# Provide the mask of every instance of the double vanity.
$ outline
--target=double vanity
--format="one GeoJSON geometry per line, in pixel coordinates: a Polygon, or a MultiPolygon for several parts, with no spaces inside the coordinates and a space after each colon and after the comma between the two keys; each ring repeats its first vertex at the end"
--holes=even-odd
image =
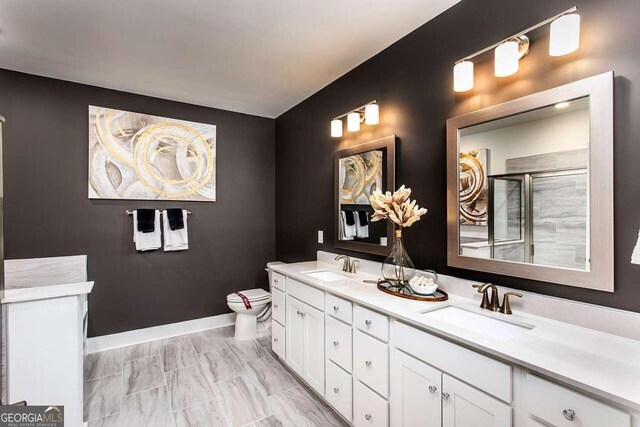
{"type": "Polygon", "coordinates": [[[270,266],[273,298],[272,350],[305,382],[353,426],[475,426],[480,427],[537,426],[627,427],[640,425],[640,344],[635,341],[519,312],[510,316],[481,309],[477,300],[450,294],[449,301],[437,303],[416,301],[400,298],[381,292],[368,281],[378,279],[375,274],[342,272],[338,265],[321,261],[270,266]]]}

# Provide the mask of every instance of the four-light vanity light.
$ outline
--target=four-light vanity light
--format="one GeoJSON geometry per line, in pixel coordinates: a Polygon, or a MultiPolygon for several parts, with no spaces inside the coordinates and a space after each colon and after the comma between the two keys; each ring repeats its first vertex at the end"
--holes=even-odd
{"type": "Polygon", "coordinates": [[[574,7],[565,11],[501,41],[457,61],[454,67],[454,92],[464,92],[472,89],[474,85],[474,65],[472,59],[493,49],[495,58],[494,71],[496,77],[505,77],[515,74],[519,69],[519,60],[529,52],[529,39],[526,34],[551,22],[550,29],[549,56],[562,56],[573,52],[579,48],[580,30],[580,17],[576,12],[578,7],[574,7]]]}
{"type": "Polygon", "coordinates": [[[347,131],[351,132],[355,132],[359,131],[361,122],[363,121],[368,125],[375,125],[379,123],[379,107],[375,100],[368,103],[346,113],[336,117],[331,122],[331,137],[342,137],[343,133],[343,125],[342,118],[347,117],[347,131]]]}

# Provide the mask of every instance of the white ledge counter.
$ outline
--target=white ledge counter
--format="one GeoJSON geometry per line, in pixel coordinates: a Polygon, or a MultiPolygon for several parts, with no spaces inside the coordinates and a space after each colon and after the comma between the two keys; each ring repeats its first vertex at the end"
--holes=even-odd
{"type": "MultiPolygon", "coordinates": [[[[396,320],[463,346],[523,369],[522,374],[531,371],[594,395],[635,412],[640,411],[640,342],[633,340],[517,311],[509,316],[480,309],[476,301],[450,294],[448,301],[439,303],[416,301],[393,296],[379,291],[374,284],[363,283],[363,280],[376,280],[378,276],[365,273],[350,274],[341,272],[334,264],[314,261],[271,266],[273,271],[310,286],[384,314],[396,320]],[[491,338],[487,333],[479,334],[423,314],[449,305],[453,306],[494,318],[529,327],[529,331],[505,340],[491,338]],[[329,282],[314,278],[305,273],[319,270],[332,270],[348,276],[343,280],[329,282]]],[[[514,396],[517,383],[514,379],[514,396]]],[[[633,419],[638,423],[637,413],[633,419]]]]}

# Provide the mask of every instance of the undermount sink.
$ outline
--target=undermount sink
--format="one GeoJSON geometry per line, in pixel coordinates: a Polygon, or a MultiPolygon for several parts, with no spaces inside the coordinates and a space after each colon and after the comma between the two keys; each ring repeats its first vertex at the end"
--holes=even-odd
{"type": "Polygon", "coordinates": [[[503,320],[498,319],[453,306],[448,306],[435,310],[422,313],[425,316],[469,331],[493,339],[504,341],[526,333],[535,327],[531,325],[522,325],[503,320]]]}
{"type": "Polygon", "coordinates": [[[336,281],[348,279],[348,276],[343,275],[339,273],[329,270],[320,270],[316,271],[302,272],[307,275],[316,279],[327,282],[331,282],[336,281]]]}

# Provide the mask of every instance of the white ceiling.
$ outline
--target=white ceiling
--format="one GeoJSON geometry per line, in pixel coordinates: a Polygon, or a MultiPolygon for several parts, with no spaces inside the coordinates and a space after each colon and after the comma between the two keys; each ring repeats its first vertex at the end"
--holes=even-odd
{"type": "Polygon", "coordinates": [[[50,77],[163,98],[268,117],[276,117],[453,5],[460,0],[101,0],[1,0],[0,5],[0,67],[50,77]]]}

